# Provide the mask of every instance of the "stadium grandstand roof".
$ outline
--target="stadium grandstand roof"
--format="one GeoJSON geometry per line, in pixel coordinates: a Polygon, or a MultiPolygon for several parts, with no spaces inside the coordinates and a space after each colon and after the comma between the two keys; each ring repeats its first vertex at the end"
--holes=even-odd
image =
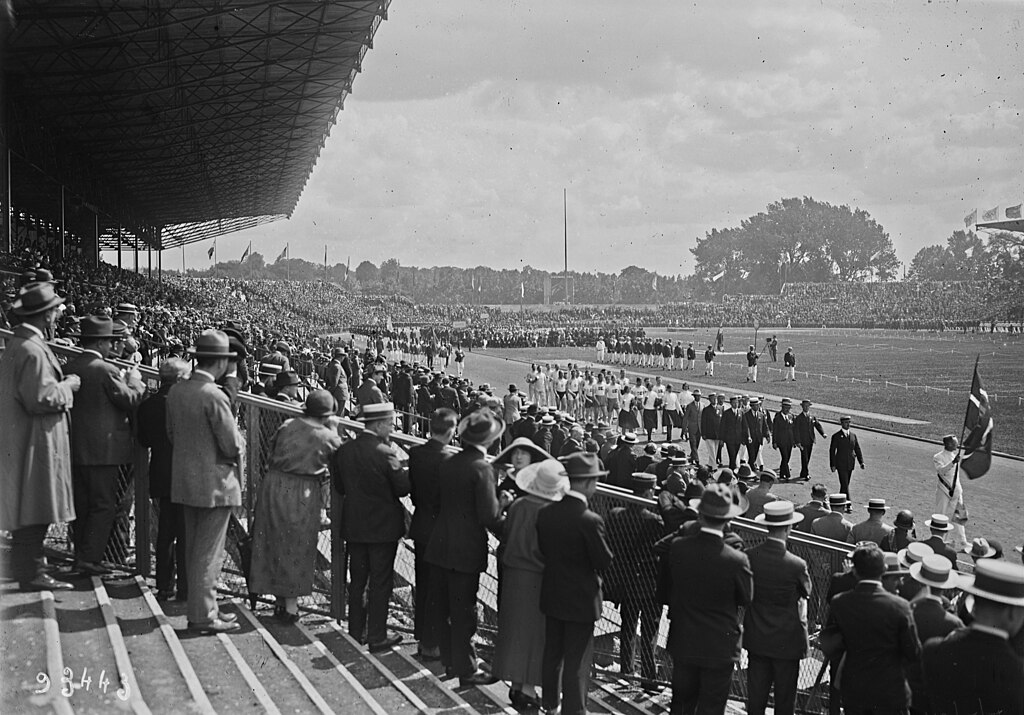
{"type": "Polygon", "coordinates": [[[5,43],[3,61],[14,209],[37,216],[53,215],[55,185],[68,196],[71,207],[90,209],[98,218],[101,247],[115,248],[123,227],[154,247],[171,248],[290,216],[387,12],[391,0],[92,0],[13,0],[13,22],[5,43]]]}

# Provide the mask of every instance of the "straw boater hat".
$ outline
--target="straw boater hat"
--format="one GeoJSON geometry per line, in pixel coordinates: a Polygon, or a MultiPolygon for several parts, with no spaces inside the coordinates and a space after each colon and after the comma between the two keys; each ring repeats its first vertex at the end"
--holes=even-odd
{"type": "Polygon", "coordinates": [[[973,539],[971,544],[963,546],[962,552],[969,554],[973,559],[990,558],[996,554],[996,549],[991,546],[987,539],[981,537],[973,539]]]}
{"type": "Polygon", "coordinates": [[[24,285],[12,306],[13,312],[20,316],[29,316],[38,314],[64,303],[65,299],[55,294],[53,283],[46,282],[32,282],[24,285]]]}
{"type": "Polygon", "coordinates": [[[621,442],[628,444],[637,444],[637,437],[635,433],[631,432],[624,432],[619,438],[621,442]]]}
{"type": "Polygon", "coordinates": [[[830,509],[834,511],[845,508],[848,503],[849,503],[844,493],[838,493],[828,495],[828,501],[830,509]]]}
{"type": "Polygon", "coordinates": [[[930,519],[926,520],[925,524],[929,529],[937,531],[950,531],[954,528],[950,523],[949,518],[943,514],[932,514],[930,519]]]}
{"type": "Polygon", "coordinates": [[[959,574],[954,570],[949,560],[941,555],[932,554],[924,557],[922,561],[912,564],[909,570],[911,576],[915,581],[934,588],[943,589],[955,588],[960,582],[959,574]]]}
{"type": "Polygon", "coordinates": [[[881,498],[874,498],[869,500],[868,504],[866,506],[868,510],[877,510],[884,511],[888,509],[885,499],[881,498]]]}
{"type": "Polygon", "coordinates": [[[365,423],[378,420],[393,419],[395,415],[395,408],[393,402],[386,402],[382,403],[374,403],[362,405],[358,419],[365,423]]]}
{"type": "Polygon", "coordinates": [[[555,424],[555,418],[550,414],[544,414],[541,419],[540,424],[549,426],[555,424]]]}
{"type": "Polygon", "coordinates": [[[924,558],[934,554],[932,547],[921,542],[912,542],[905,548],[900,550],[897,555],[902,565],[909,568],[916,563],[922,562],[924,558]]]}
{"type": "Polygon", "coordinates": [[[457,430],[457,436],[464,442],[475,445],[482,446],[488,445],[501,435],[505,426],[503,420],[495,415],[491,410],[479,410],[469,414],[460,421],[457,430]]]}
{"type": "Polygon", "coordinates": [[[188,352],[191,356],[199,358],[236,358],[236,353],[230,350],[228,335],[219,330],[209,329],[202,332],[193,346],[189,348],[188,352]]]}
{"type": "Polygon", "coordinates": [[[794,502],[783,500],[772,502],[764,504],[763,513],[756,516],[755,521],[766,526],[785,526],[799,523],[804,519],[804,515],[795,511],[794,502]]]}
{"type": "Polygon", "coordinates": [[[559,501],[569,490],[569,482],[563,463],[550,457],[541,461],[532,463],[520,470],[515,477],[516,486],[524,492],[551,501],[559,501]]]}
{"type": "Polygon", "coordinates": [[[324,389],[318,389],[310,392],[307,397],[304,404],[303,410],[306,415],[312,417],[323,417],[333,415],[337,413],[337,401],[329,391],[324,389]]]}
{"type": "Polygon", "coordinates": [[[984,559],[976,563],[973,575],[965,575],[961,577],[960,589],[977,597],[1013,606],[1024,606],[1024,566],[1013,564],[1002,560],[984,559]]]}
{"type": "Polygon", "coordinates": [[[707,485],[696,507],[699,514],[716,519],[731,519],[741,515],[749,509],[749,500],[738,491],[728,486],[715,483],[707,485]]]}
{"type": "Polygon", "coordinates": [[[503,450],[498,453],[494,458],[494,464],[507,464],[511,462],[511,455],[514,450],[519,449],[523,449],[527,451],[531,454],[531,463],[537,463],[544,460],[551,460],[555,458],[527,437],[517,437],[503,450]]]}

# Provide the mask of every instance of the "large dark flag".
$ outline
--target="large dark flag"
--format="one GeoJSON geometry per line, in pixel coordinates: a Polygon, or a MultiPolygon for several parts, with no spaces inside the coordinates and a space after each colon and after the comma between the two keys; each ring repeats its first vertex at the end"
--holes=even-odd
{"type": "Polygon", "coordinates": [[[971,479],[976,479],[986,474],[991,465],[993,432],[994,424],[990,414],[989,396],[983,388],[976,364],[974,372],[965,425],[965,430],[968,434],[964,442],[960,465],[961,470],[971,479]]]}

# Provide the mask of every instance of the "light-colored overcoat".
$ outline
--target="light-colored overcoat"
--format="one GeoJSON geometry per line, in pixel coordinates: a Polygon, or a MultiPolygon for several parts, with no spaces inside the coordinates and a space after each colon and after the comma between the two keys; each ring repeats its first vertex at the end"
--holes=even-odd
{"type": "Polygon", "coordinates": [[[27,526],[75,520],[72,491],[69,411],[73,404],[74,393],[70,386],[62,381],[63,375],[56,359],[42,338],[26,326],[18,326],[0,359],[0,529],[11,530],[27,526]]]}

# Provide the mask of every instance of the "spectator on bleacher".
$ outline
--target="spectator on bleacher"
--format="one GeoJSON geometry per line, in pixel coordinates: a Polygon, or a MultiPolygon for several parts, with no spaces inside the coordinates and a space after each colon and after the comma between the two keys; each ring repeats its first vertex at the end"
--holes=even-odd
{"type": "Polygon", "coordinates": [[[945,557],[954,565],[957,563],[957,552],[946,543],[946,539],[949,533],[953,531],[953,526],[947,516],[943,514],[932,514],[930,519],[925,521],[925,525],[929,528],[930,536],[921,542],[926,544],[932,548],[934,552],[945,557]]]}
{"type": "MultiPolygon", "coordinates": [[[[919,640],[923,645],[933,638],[943,638],[955,630],[963,627],[964,623],[959,618],[948,611],[946,607],[949,602],[948,596],[958,588],[960,581],[959,576],[948,560],[937,555],[928,555],[920,562],[910,567],[910,578],[920,584],[921,589],[910,602],[919,640]]],[[[911,691],[911,714],[932,712],[922,672],[922,663],[918,661],[908,665],[906,672],[911,691]]]]}
{"type": "Polygon", "coordinates": [[[241,485],[239,475],[239,461],[242,450],[242,439],[231,411],[228,396],[214,383],[228,368],[229,361],[234,358],[227,335],[218,330],[207,330],[200,335],[190,352],[196,361],[191,377],[173,386],[167,396],[168,435],[173,445],[171,499],[184,506],[188,582],[188,629],[204,634],[232,631],[239,627],[235,615],[220,612],[217,604],[215,586],[223,563],[226,532],[233,508],[241,506],[241,485]]]}
{"type": "Polygon", "coordinates": [[[883,551],[897,553],[908,546],[911,542],[915,541],[916,536],[913,512],[906,510],[901,510],[897,513],[894,523],[894,527],[883,539],[880,544],[883,551]]]}
{"type": "Polygon", "coordinates": [[[828,495],[829,513],[816,518],[811,524],[810,533],[827,538],[843,542],[853,543],[852,532],[853,525],[843,517],[849,502],[845,495],[841,493],[828,495]]]}
{"type": "Polygon", "coordinates": [[[298,621],[298,597],[311,594],[318,555],[318,540],[321,510],[323,506],[321,484],[329,478],[330,459],[343,442],[333,422],[338,410],[336,400],[327,390],[318,389],[310,392],[305,401],[302,416],[286,420],[277,430],[271,440],[266,472],[259,484],[252,533],[252,565],[248,583],[250,593],[268,594],[276,596],[275,617],[287,623],[298,621]]]}
{"type": "Polygon", "coordinates": [[[159,365],[160,388],[140,404],[136,418],[137,433],[140,444],[150,449],[149,470],[149,493],[157,508],[158,514],[157,534],[155,547],[157,600],[163,602],[175,596],[180,602],[188,599],[184,506],[172,501],[171,496],[173,447],[168,436],[166,413],[167,394],[174,385],[188,378],[192,368],[181,358],[169,358],[159,365]]]}
{"type": "Polygon", "coordinates": [[[53,578],[46,571],[43,543],[50,523],[72,521],[76,517],[73,500],[69,409],[81,384],[78,375],[63,375],[56,358],[45,341],[45,334],[52,330],[64,299],[57,296],[51,283],[28,283],[24,287],[10,309],[21,321],[0,357],[0,424],[4,425],[3,445],[0,450],[0,529],[11,531],[10,575],[24,591],[69,590],[71,585],[53,578]]]}
{"type": "MultiPolygon", "coordinates": [[[[102,563],[118,514],[118,504],[129,485],[121,483],[121,468],[134,460],[134,444],[129,417],[147,394],[138,369],[122,370],[106,360],[124,336],[123,327],[118,332],[112,320],[105,316],[88,316],[80,322],[80,340],[83,351],[66,365],[65,373],[81,377],[81,388],[71,412],[72,430],[72,451],[76,518],[74,525],[76,568],[85,575],[102,575],[111,572],[102,563]]],[[[127,525],[116,534],[115,558],[122,561],[129,547],[127,525]]]]}
{"type": "Polygon", "coordinates": [[[742,515],[749,519],[754,519],[762,513],[766,504],[781,500],[779,496],[770,492],[777,480],[775,472],[769,469],[762,469],[759,474],[757,486],[746,493],[746,498],[748,502],[748,511],[742,515]]]}
{"type": "Polygon", "coordinates": [[[869,541],[876,543],[880,546],[885,539],[893,530],[892,526],[885,524],[882,520],[888,508],[884,498],[871,498],[866,506],[868,515],[864,521],[854,525],[851,533],[854,543],[869,541]]]}
{"type": "Polygon", "coordinates": [[[502,548],[499,556],[502,566],[502,585],[498,606],[498,629],[493,666],[494,677],[511,682],[509,697],[516,710],[536,708],[541,704],[536,689],[541,685],[546,623],[539,604],[543,579],[544,561],[538,545],[537,515],[546,504],[561,501],[569,490],[569,482],[563,465],[552,457],[523,466],[515,472],[515,483],[524,496],[514,501],[509,507],[502,535],[502,548]]]}
{"type": "Polygon", "coordinates": [[[768,530],[768,539],[746,551],[753,576],[753,597],[744,619],[743,647],[748,651],[748,695],[747,712],[753,715],[764,715],[769,694],[774,684],[774,712],[780,715],[793,715],[801,660],[806,656],[808,643],[807,601],[812,593],[807,561],[787,551],[787,540],[793,527],[803,521],[803,515],[795,511],[793,503],[787,500],[764,504],[764,511],[754,519],[768,530]]]}
{"type": "Polygon", "coordinates": [[[809,533],[811,529],[811,525],[815,519],[830,513],[827,504],[827,500],[828,496],[826,487],[822,484],[818,483],[812,486],[811,491],[811,499],[805,504],[797,508],[796,511],[804,516],[803,520],[794,526],[794,530],[809,533]]]}

